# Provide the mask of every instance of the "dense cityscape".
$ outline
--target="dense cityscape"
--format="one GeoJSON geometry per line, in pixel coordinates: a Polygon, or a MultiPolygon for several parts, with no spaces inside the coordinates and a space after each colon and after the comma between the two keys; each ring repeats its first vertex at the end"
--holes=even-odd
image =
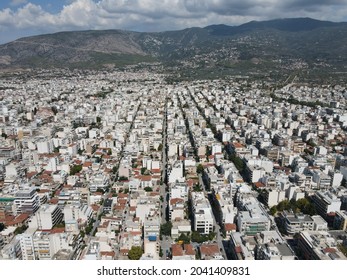
{"type": "Polygon", "coordinates": [[[168,82],[165,75],[144,71],[102,71],[38,70],[31,72],[19,72],[2,76],[0,89],[0,259],[43,260],[210,260],[294,260],[299,259],[346,260],[347,194],[347,155],[346,136],[347,122],[346,103],[347,91],[343,85],[314,85],[291,82],[282,85],[241,77],[218,80],[205,80],[168,82]]]}

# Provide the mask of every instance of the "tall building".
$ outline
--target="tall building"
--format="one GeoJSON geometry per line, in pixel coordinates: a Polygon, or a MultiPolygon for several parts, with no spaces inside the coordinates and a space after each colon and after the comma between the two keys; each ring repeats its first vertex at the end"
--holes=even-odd
{"type": "Polygon", "coordinates": [[[37,231],[33,228],[29,228],[24,234],[19,235],[22,254],[22,260],[51,260],[56,253],[62,250],[64,250],[72,253],[74,250],[73,246],[74,244],[73,239],[73,235],[64,232],[56,233],[52,233],[48,231],[37,231]]]}
{"type": "Polygon", "coordinates": [[[53,205],[45,204],[40,207],[40,208],[36,213],[32,221],[36,224],[38,229],[43,230],[49,230],[53,228],[53,227],[61,222],[63,217],[63,214],[61,210],[58,206],[59,205],[53,205]]]}
{"type": "Polygon", "coordinates": [[[316,208],[318,214],[322,216],[324,218],[326,218],[328,213],[339,211],[341,206],[341,200],[339,199],[333,194],[329,192],[324,192],[318,191],[313,195],[312,199],[316,208]]]}
{"type": "Polygon", "coordinates": [[[213,217],[212,210],[209,202],[205,197],[203,192],[192,192],[192,201],[193,221],[193,225],[194,231],[197,231],[202,234],[208,234],[213,231],[213,226],[214,222],[213,217]]]}
{"type": "Polygon", "coordinates": [[[40,205],[40,199],[35,189],[36,188],[29,188],[18,191],[15,195],[15,199],[14,201],[15,209],[16,214],[26,213],[30,214],[35,213],[38,209],[40,205]]]}

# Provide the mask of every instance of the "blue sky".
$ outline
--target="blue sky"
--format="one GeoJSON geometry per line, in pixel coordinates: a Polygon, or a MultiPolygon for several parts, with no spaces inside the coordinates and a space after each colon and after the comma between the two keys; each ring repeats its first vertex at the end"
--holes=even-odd
{"type": "Polygon", "coordinates": [[[32,1],[26,0],[0,0],[0,9],[9,8],[14,9],[14,10],[19,7],[23,7],[26,4],[30,2],[36,5],[39,5],[49,12],[56,13],[60,11],[64,5],[65,5],[72,2],[71,1],[59,0],[52,1],[42,0],[30,0],[32,1]]]}
{"type": "Polygon", "coordinates": [[[21,37],[62,31],[96,29],[121,29],[139,31],[156,31],[175,30],[190,27],[202,27],[212,24],[238,25],[253,20],[265,20],[277,18],[304,17],[310,17],[322,20],[339,21],[347,21],[347,0],[210,0],[0,0],[0,43],[5,43],[21,37]]]}

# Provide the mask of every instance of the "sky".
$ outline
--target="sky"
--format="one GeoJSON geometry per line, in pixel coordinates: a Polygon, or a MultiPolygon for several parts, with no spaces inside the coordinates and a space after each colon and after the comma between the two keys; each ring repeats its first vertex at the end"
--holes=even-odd
{"type": "Polygon", "coordinates": [[[0,0],[0,44],[5,43],[22,37],[62,31],[83,30],[121,29],[126,30],[155,32],[160,31],[177,30],[192,27],[203,27],[213,24],[239,25],[254,20],[265,20],[281,18],[304,17],[309,17],[321,20],[338,21],[347,21],[347,0],[209,0],[0,0]]]}

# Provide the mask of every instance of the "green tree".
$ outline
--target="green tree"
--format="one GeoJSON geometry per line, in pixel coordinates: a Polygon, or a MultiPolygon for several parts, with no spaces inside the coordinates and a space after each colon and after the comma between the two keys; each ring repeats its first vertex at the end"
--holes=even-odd
{"type": "Polygon", "coordinates": [[[120,176],[118,179],[118,181],[127,181],[128,179],[128,178],[124,176],[120,176]]]}
{"type": "Polygon", "coordinates": [[[150,187],[146,187],[143,189],[147,192],[150,192],[154,190],[150,187]]]}
{"type": "Polygon", "coordinates": [[[82,169],[82,165],[75,165],[71,167],[70,171],[70,175],[75,175],[75,174],[80,172],[82,169]]]}
{"type": "Polygon", "coordinates": [[[199,164],[196,169],[197,173],[201,174],[202,172],[203,174],[204,168],[202,164],[201,164],[199,164]]]}
{"type": "Polygon", "coordinates": [[[141,257],[143,253],[142,249],[140,248],[142,247],[136,246],[132,246],[128,253],[128,258],[131,260],[139,260],[141,257]]]}
{"type": "Polygon", "coordinates": [[[103,194],[105,193],[105,190],[102,188],[97,188],[96,192],[99,192],[103,194]]]}
{"type": "Polygon", "coordinates": [[[207,237],[208,239],[208,240],[212,241],[216,236],[216,233],[214,232],[210,232],[207,237]]]}
{"type": "Polygon", "coordinates": [[[160,229],[160,233],[163,235],[167,236],[171,236],[172,223],[170,222],[166,222],[166,223],[161,225],[160,229]]]}
{"type": "Polygon", "coordinates": [[[270,208],[270,213],[273,217],[277,212],[277,210],[276,206],[274,206],[270,208]]]}
{"type": "Polygon", "coordinates": [[[233,162],[235,166],[239,171],[243,171],[244,170],[246,166],[244,162],[241,158],[236,156],[237,155],[231,154],[233,155],[230,155],[229,159],[233,162]]]}
{"type": "Polygon", "coordinates": [[[201,185],[197,183],[197,185],[196,183],[193,187],[193,191],[197,192],[201,192],[202,190],[202,189],[201,185]]]}
{"type": "Polygon", "coordinates": [[[183,241],[184,244],[189,244],[191,240],[192,239],[188,236],[182,233],[176,240],[179,241],[183,241]]]}
{"type": "Polygon", "coordinates": [[[207,237],[201,235],[199,232],[195,231],[193,231],[191,237],[192,242],[195,242],[200,243],[204,242],[208,240],[208,238],[205,238],[207,237]]]}
{"type": "Polygon", "coordinates": [[[13,232],[16,234],[21,234],[25,232],[28,227],[29,226],[23,225],[21,227],[17,227],[15,231],[13,232]]]}
{"type": "Polygon", "coordinates": [[[288,200],[284,200],[280,202],[277,206],[277,210],[280,211],[289,210],[290,208],[290,204],[288,200]]]}
{"type": "Polygon", "coordinates": [[[112,169],[112,173],[115,174],[116,174],[118,169],[117,166],[114,166],[112,169]]]}
{"type": "Polygon", "coordinates": [[[5,229],[5,225],[2,223],[0,223],[0,232],[5,229]]]}
{"type": "Polygon", "coordinates": [[[307,214],[312,216],[317,214],[316,208],[314,204],[313,203],[309,203],[311,204],[307,205],[303,211],[303,213],[307,214]]]}

